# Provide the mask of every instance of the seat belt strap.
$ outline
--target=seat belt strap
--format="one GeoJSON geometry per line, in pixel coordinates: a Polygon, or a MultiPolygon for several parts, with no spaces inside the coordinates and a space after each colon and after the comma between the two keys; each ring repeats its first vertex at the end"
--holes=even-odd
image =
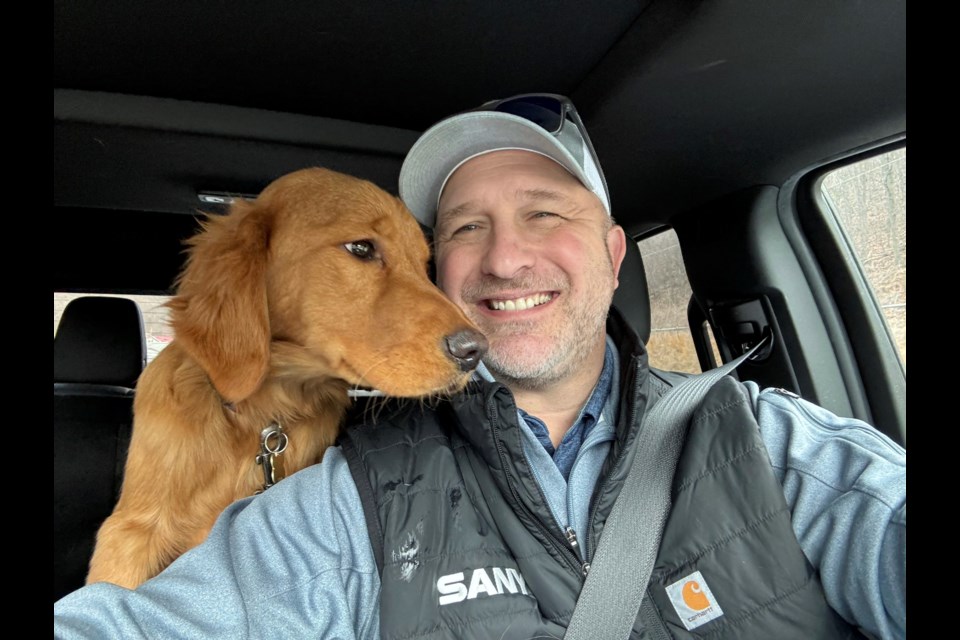
{"type": "Polygon", "coordinates": [[[645,415],[638,438],[637,450],[630,469],[601,534],[595,554],[564,638],[568,640],[590,640],[596,638],[624,639],[629,638],[654,566],[667,516],[671,507],[670,492],[678,458],[683,445],[689,420],[711,387],[757,351],[766,342],[766,337],[744,355],[722,366],[689,378],[666,393],[645,415]]]}

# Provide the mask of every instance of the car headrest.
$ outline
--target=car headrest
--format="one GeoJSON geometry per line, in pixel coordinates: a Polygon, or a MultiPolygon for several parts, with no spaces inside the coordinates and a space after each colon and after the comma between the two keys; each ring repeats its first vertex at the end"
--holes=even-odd
{"type": "Polygon", "coordinates": [[[142,315],[136,301],[120,298],[87,296],[71,300],[63,311],[54,340],[54,383],[78,383],[111,385],[133,388],[145,365],[146,357],[145,336],[142,315]]]}
{"type": "Polygon", "coordinates": [[[637,243],[628,236],[626,243],[627,250],[621,268],[619,276],[619,285],[614,294],[612,303],[636,332],[645,345],[649,341],[651,329],[651,322],[649,293],[643,263],[637,243]]]}

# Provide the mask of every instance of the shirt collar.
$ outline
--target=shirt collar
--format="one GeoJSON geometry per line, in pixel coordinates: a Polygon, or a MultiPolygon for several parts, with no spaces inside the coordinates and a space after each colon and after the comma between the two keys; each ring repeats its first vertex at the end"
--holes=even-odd
{"type": "Polygon", "coordinates": [[[596,424],[607,402],[611,389],[615,371],[616,351],[611,339],[607,335],[603,368],[593,391],[582,409],[577,421],[592,418],[591,424],[596,424]]]}

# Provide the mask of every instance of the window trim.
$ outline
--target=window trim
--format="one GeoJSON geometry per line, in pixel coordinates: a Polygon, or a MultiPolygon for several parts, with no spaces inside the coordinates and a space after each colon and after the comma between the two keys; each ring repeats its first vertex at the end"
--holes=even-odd
{"type": "Polygon", "coordinates": [[[864,149],[820,166],[799,177],[782,190],[778,209],[785,233],[805,273],[831,340],[854,416],[872,424],[896,441],[906,445],[906,373],[896,344],[875,294],[864,273],[856,252],[820,187],[827,174],[841,167],[906,147],[906,136],[902,137],[864,149]]]}

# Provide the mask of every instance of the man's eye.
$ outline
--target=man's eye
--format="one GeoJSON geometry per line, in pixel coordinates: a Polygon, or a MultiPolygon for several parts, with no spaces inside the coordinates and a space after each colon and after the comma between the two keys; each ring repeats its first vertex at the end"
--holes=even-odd
{"type": "Polygon", "coordinates": [[[346,250],[358,258],[365,260],[374,260],[377,256],[375,247],[372,241],[368,240],[357,240],[359,241],[349,242],[343,245],[346,250]]]}
{"type": "Polygon", "coordinates": [[[551,227],[560,223],[563,219],[563,217],[555,213],[547,211],[537,211],[531,213],[528,217],[528,221],[538,226],[544,226],[551,227]]]}
{"type": "Polygon", "coordinates": [[[464,233],[468,233],[476,230],[480,227],[475,224],[467,224],[462,226],[455,229],[451,235],[458,235],[464,233]]]}

